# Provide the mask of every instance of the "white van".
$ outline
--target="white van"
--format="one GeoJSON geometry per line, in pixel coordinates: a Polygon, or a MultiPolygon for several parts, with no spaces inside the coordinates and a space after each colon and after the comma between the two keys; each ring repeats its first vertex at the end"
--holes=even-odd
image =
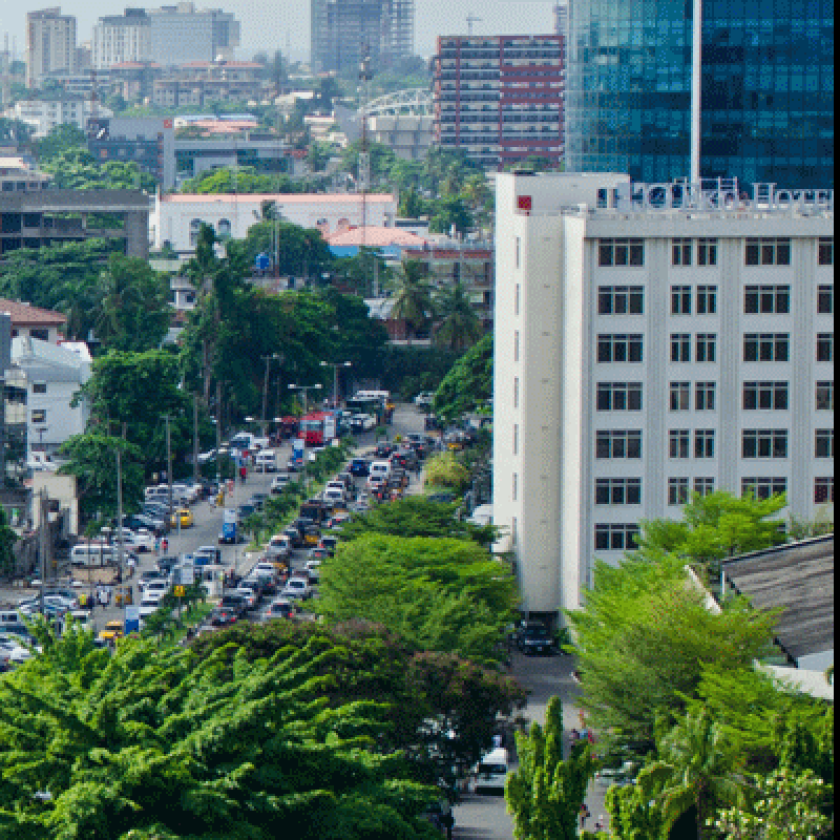
{"type": "Polygon", "coordinates": [[[284,534],[272,536],[267,545],[265,553],[267,558],[272,559],[284,559],[289,557],[293,550],[290,538],[284,534]]]}
{"type": "Polygon", "coordinates": [[[272,450],[259,451],[255,458],[255,469],[257,472],[268,473],[276,472],[278,467],[276,452],[272,450]]]}
{"type": "Polygon", "coordinates": [[[375,461],[370,465],[369,478],[377,477],[386,480],[391,477],[392,469],[391,461],[383,460],[381,461],[375,461]]]}
{"type": "Polygon", "coordinates": [[[507,750],[501,747],[493,750],[485,755],[481,760],[475,771],[476,776],[475,793],[504,791],[505,784],[509,771],[509,758],[507,750]]]}
{"type": "Polygon", "coordinates": [[[116,548],[110,545],[91,543],[80,543],[72,548],[70,556],[70,562],[72,566],[95,566],[112,564],[116,562],[116,548]]]}

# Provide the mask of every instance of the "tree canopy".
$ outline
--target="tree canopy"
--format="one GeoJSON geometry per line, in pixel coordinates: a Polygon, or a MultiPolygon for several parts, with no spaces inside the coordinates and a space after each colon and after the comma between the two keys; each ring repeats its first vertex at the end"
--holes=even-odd
{"type": "Polygon", "coordinates": [[[242,650],[223,647],[200,659],[192,651],[142,640],[123,640],[114,654],[94,648],[92,635],[76,628],[59,642],[42,637],[44,652],[4,678],[0,686],[0,723],[5,748],[0,755],[0,838],[16,840],[134,840],[139,837],[172,840],[266,840],[277,836],[278,826],[289,840],[410,840],[434,837],[433,829],[420,815],[439,794],[412,781],[404,756],[379,754],[374,746],[379,732],[389,726],[384,707],[368,700],[331,706],[318,690],[332,681],[324,672],[327,662],[341,663],[342,650],[315,636],[299,648],[288,644],[267,658],[250,660],[242,650]]]}
{"type": "Polygon", "coordinates": [[[497,661],[501,655],[499,647],[517,604],[516,584],[510,569],[492,558],[477,544],[460,540],[433,538],[402,538],[371,533],[339,545],[336,555],[322,570],[320,611],[332,621],[343,621],[358,617],[381,624],[420,650],[453,652],[479,662],[497,661]]]}
{"type": "Polygon", "coordinates": [[[439,387],[434,399],[434,409],[436,414],[446,420],[450,421],[470,413],[484,409],[492,398],[493,388],[493,337],[488,335],[469,350],[456,362],[439,387]]]}

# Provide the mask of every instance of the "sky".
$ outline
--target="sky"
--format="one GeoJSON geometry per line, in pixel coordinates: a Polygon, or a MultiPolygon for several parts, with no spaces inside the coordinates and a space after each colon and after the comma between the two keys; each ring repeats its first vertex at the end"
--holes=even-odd
{"type": "MultiPolygon", "coordinates": [[[[553,0],[416,0],[416,50],[421,56],[433,55],[437,35],[467,34],[466,18],[471,13],[483,20],[474,24],[474,34],[540,34],[553,32],[553,0]]],[[[235,14],[242,24],[242,44],[238,57],[247,58],[260,50],[284,49],[289,42],[293,60],[309,60],[309,2],[305,0],[196,0],[198,8],[221,8],[235,14]]],[[[18,57],[23,57],[25,42],[25,17],[27,12],[61,4],[63,13],[74,15],[79,19],[79,41],[89,40],[98,16],[120,14],[126,6],[154,8],[163,5],[174,5],[178,0],[121,0],[76,0],[72,2],[57,0],[0,0],[0,35],[7,33],[17,39],[18,57]]]]}

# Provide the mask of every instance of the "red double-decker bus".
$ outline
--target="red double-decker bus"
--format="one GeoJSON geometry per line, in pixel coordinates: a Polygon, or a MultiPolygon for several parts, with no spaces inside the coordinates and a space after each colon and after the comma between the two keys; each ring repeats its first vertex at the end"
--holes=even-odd
{"type": "Polygon", "coordinates": [[[324,412],[316,412],[303,417],[300,423],[300,431],[298,437],[304,440],[306,447],[316,447],[323,446],[335,437],[335,418],[333,414],[324,412]]]}

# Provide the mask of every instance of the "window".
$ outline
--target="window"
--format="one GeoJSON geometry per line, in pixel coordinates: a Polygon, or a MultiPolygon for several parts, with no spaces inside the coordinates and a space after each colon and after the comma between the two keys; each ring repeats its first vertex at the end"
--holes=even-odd
{"type": "Polygon", "coordinates": [[[676,238],[672,240],[672,266],[692,266],[692,240],[689,238],[676,238]]]}
{"type": "Polygon", "coordinates": [[[521,268],[521,250],[522,242],[521,237],[516,237],[515,242],[515,266],[517,269],[521,268]]]}
{"type": "Polygon", "coordinates": [[[695,390],[695,411],[716,411],[716,382],[697,382],[695,390]]]}
{"type": "Polygon", "coordinates": [[[830,502],[834,502],[834,477],[817,477],[815,481],[814,500],[816,504],[821,504],[830,502]]]}
{"type": "Polygon", "coordinates": [[[715,492],[715,479],[707,477],[694,478],[694,492],[702,496],[707,496],[715,492]]]}
{"type": "Polygon", "coordinates": [[[34,424],[42,424],[46,423],[47,417],[47,413],[45,409],[33,409],[31,413],[31,422],[34,424]]]}
{"type": "Polygon", "coordinates": [[[766,410],[789,410],[789,382],[760,381],[758,382],[745,382],[743,389],[743,407],[745,411],[766,410]]]}
{"type": "Polygon", "coordinates": [[[822,237],[819,239],[818,252],[818,261],[820,266],[834,266],[834,237],[822,237]]]}
{"type": "Polygon", "coordinates": [[[744,430],[742,441],[742,458],[747,459],[786,459],[788,455],[788,430],[744,430]]]}
{"type": "Polygon", "coordinates": [[[49,330],[40,328],[30,328],[29,333],[30,337],[36,339],[43,341],[49,341],[49,330]]]}
{"type": "Polygon", "coordinates": [[[746,314],[790,314],[790,286],[786,285],[747,286],[745,290],[745,297],[744,310],[746,314]]]}
{"type": "Polygon", "coordinates": [[[782,494],[787,492],[787,479],[783,477],[750,477],[742,479],[742,495],[752,494],[757,499],[761,500],[768,499],[772,496],[782,494]]]}
{"type": "Polygon", "coordinates": [[[599,288],[599,315],[644,314],[644,288],[640,286],[605,286],[599,288]]]}
{"type": "Polygon", "coordinates": [[[834,385],[833,381],[820,381],[816,383],[816,410],[834,410],[834,385]]]}
{"type": "Polygon", "coordinates": [[[43,382],[34,382],[32,388],[32,394],[47,394],[47,383],[43,382]]]}
{"type": "Polygon", "coordinates": [[[620,334],[616,335],[598,335],[598,363],[614,363],[625,362],[638,363],[643,361],[643,336],[639,334],[620,334]]]}
{"type": "Polygon", "coordinates": [[[677,459],[681,460],[690,458],[690,432],[687,430],[671,430],[669,433],[669,457],[672,459],[677,459]]]}
{"type": "Polygon", "coordinates": [[[641,505],[641,479],[633,478],[608,478],[596,480],[595,505],[641,505]]]}
{"type": "Polygon", "coordinates": [[[746,243],[745,260],[747,266],[789,266],[791,262],[791,240],[786,238],[748,238],[746,243]]]}
{"type": "Polygon", "coordinates": [[[835,454],[834,447],[834,429],[817,429],[815,435],[815,454],[816,458],[834,458],[835,454]]]}
{"type": "Polygon", "coordinates": [[[674,412],[690,410],[690,395],[691,387],[689,382],[670,382],[670,410],[674,412]]]}
{"type": "Polygon", "coordinates": [[[517,502],[518,498],[518,474],[514,473],[512,477],[512,500],[517,502]]]}
{"type": "Polygon", "coordinates": [[[631,550],[637,547],[636,542],[639,531],[638,524],[616,524],[595,524],[595,550],[605,551],[614,550],[618,551],[625,550],[631,550]]]}
{"type": "Polygon", "coordinates": [[[668,487],[668,506],[683,506],[689,503],[689,478],[669,478],[668,487]]]}
{"type": "Polygon", "coordinates": [[[599,383],[597,387],[597,411],[642,411],[642,383],[599,383]]]}
{"type": "Polygon", "coordinates": [[[218,229],[218,237],[222,240],[230,239],[232,235],[232,225],[229,219],[223,219],[218,222],[217,230],[218,229]]]}
{"type": "Polygon", "coordinates": [[[644,266],[644,241],[640,239],[604,239],[599,241],[599,266],[605,267],[616,266],[644,266]]]}
{"type": "Polygon", "coordinates": [[[520,381],[518,377],[514,377],[514,408],[517,409],[519,408],[520,398],[520,381]]]}
{"type": "Polygon", "coordinates": [[[817,362],[833,362],[833,353],[834,337],[833,333],[819,333],[817,339],[817,362]]]}
{"type": "Polygon", "coordinates": [[[610,431],[598,431],[596,437],[596,458],[600,460],[626,459],[631,460],[642,459],[642,431],[634,431],[612,430],[610,431]]]}
{"type": "Polygon", "coordinates": [[[514,362],[520,362],[520,335],[519,331],[515,331],[514,336],[514,362]]]}
{"type": "Polygon", "coordinates": [[[690,315],[692,311],[692,286],[671,286],[671,311],[672,315],[690,315]]]}
{"type": "Polygon", "coordinates": [[[717,250],[718,240],[715,238],[702,238],[698,240],[697,249],[697,266],[717,266],[717,250]]]}
{"type": "Polygon", "coordinates": [[[713,459],[715,456],[715,430],[695,430],[695,451],[694,456],[698,459],[713,459]]]}
{"type": "Polygon", "coordinates": [[[789,362],[789,347],[790,341],[788,333],[781,334],[746,334],[744,338],[744,362],[750,362],[789,362]]]}
{"type": "Polygon", "coordinates": [[[696,338],[696,361],[699,363],[712,363],[716,362],[716,334],[698,334],[696,338]]]}
{"type": "Polygon", "coordinates": [[[513,454],[518,456],[519,450],[519,425],[515,423],[513,433],[513,454]]]}
{"type": "Polygon", "coordinates": [[[682,362],[691,362],[691,334],[671,334],[671,362],[677,363],[682,362]]]}
{"type": "Polygon", "coordinates": [[[201,219],[193,219],[190,224],[190,246],[194,248],[198,245],[199,236],[203,223],[201,219]]]}
{"type": "Polygon", "coordinates": [[[516,283],[515,292],[515,315],[519,316],[521,311],[521,285],[516,283]]]}
{"type": "Polygon", "coordinates": [[[818,288],[818,314],[834,314],[834,296],[833,285],[820,285],[818,288]]]}
{"type": "Polygon", "coordinates": [[[717,285],[701,285],[697,287],[697,314],[717,314],[717,285]]]}

